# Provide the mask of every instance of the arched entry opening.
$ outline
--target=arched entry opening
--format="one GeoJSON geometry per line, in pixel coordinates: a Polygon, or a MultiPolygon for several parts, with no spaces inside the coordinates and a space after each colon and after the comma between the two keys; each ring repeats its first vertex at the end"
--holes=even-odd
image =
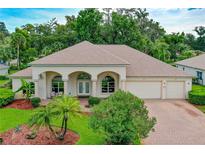
{"type": "Polygon", "coordinates": [[[45,71],[45,76],[43,76],[43,78],[45,82],[46,83],[42,83],[42,85],[45,85],[46,89],[45,88],[46,92],[46,96],[47,98],[51,98],[59,95],[63,95],[64,93],[64,83],[62,79],[62,75],[60,73],[52,71],[47,71],[46,73],[45,71]]]}
{"type": "Polygon", "coordinates": [[[91,93],[91,77],[88,73],[82,72],[78,74],[77,79],[77,92],[78,96],[89,96],[91,93]]]}
{"type": "Polygon", "coordinates": [[[92,91],[91,84],[91,75],[85,72],[73,72],[73,73],[69,75],[69,79],[71,82],[70,81],[71,87],[72,89],[70,90],[72,94],[72,95],[77,96],[81,96],[79,97],[86,96],[90,96],[92,91]]]}

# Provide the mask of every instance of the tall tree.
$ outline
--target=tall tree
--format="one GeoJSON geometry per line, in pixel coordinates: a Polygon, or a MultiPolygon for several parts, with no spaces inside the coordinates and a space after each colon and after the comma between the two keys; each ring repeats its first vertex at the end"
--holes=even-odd
{"type": "Polygon", "coordinates": [[[93,9],[93,8],[91,9],[87,9],[80,11],[75,23],[74,29],[77,33],[79,41],[87,40],[92,42],[94,43],[98,43],[103,42],[100,40],[102,40],[100,36],[100,29],[102,22],[102,13],[100,13],[97,9],[93,9]]]}
{"type": "Polygon", "coordinates": [[[195,29],[195,31],[199,36],[196,41],[196,49],[199,50],[205,51],[205,27],[203,26],[198,26],[200,27],[195,27],[194,31],[195,29]]]}
{"type": "Polygon", "coordinates": [[[7,28],[6,27],[5,23],[4,22],[0,22],[0,32],[1,32],[5,35],[3,36],[8,36],[9,34],[9,32],[7,28]]]}
{"type": "Polygon", "coordinates": [[[26,45],[26,39],[23,34],[15,32],[14,32],[11,37],[11,45],[16,49],[17,53],[17,64],[19,70],[20,68],[20,50],[22,50],[26,45]]]}
{"type": "Polygon", "coordinates": [[[189,46],[184,43],[185,41],[185,34],[183,33],[174,33],[167,35],[163,38],[165,38],[165,41],[168,45],[169,43],[169,51],[171,54],[171,59],[177,60],[175,59],[177,59],[177,55],[183,52],[184,51],[189,49],[189,46]]]}

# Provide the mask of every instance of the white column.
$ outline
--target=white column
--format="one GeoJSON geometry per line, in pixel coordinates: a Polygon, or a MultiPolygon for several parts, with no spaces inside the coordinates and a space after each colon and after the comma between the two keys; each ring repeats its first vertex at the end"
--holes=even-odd
{"type": "Polygon", "coordinates": [[[162,80],[162,84],[161,89],[162,87],[161,92],[161,99],[166,99],[166,95],[167,81],[166,80],[162,80]]]}
{"type": "Polygon", "coordinates": [[[185,83],[185,96],[187,100],[188,98],[188,92],[192,90],[192,80],[190,79],[188,80],[186,80],[185,83]]]}
{"type": "Polygon", "coordinates": [[[64,80],[64,95],[68,95],[68,79],[64,79],[63,82],[64,80]]]}
{"type": "Polygon", "coordinates": [[[120,80],[120,88],[121,90],[126,91],[126,80],[120,80]]]}
{"type": "Polygon", "coordinates": [[[92,80],[92,96],[94,96],[95,97],[97,93],[97,80],[92,80]]]}
{"type": "Polygon", "coordinates": [[[35,97],[39,97],[39,80],[34,80],[35,86],[35,97]]]}

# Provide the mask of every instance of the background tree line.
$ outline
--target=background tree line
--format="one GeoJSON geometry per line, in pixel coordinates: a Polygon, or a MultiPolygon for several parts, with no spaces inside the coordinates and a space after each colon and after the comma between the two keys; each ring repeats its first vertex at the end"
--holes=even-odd
{"type": "Polygon", "coordinates": [[[195,27],[194,31],[197,33],[197,37],[192,34],[178,33],[167,34],[164,28],[160,26],[160,23],[149,18],[149,14],[146,9],[133,8],[129,9],[115,9],[107,8],[102,10],[94,9],[87,9],[81,10],[77,16],[65,16],[66,22],[65,24],[59,24],[55,18],[43,24],[29,24],[29,23],[15,29],[15,32],[9,33],[4,23],[0,21],[0,60],[4,62],[9,62],[13,59],[17,59],[19,69],[27,66],[28,63],[34,60],[50,54],[85,40],[98,44],[125,44],[165,62],[170,63],[197,55],[204,51],[205,51],[205,27],[201,26],[195,27]]]}

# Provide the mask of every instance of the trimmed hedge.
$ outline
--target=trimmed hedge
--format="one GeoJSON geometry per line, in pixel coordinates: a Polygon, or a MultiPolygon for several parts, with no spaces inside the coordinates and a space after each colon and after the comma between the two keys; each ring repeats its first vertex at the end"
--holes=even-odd
{"type": "Polygon", "coordinates": [[[205,105],[205,90],[193,90],[189,92],[189,101],[193,104],[201,105],[205,105]]]}
{"type": "Polygon", "coordinates": [[[96,105],[100,103],[101,99],[97,97],[94,97],[90,96],[88,100],[89,105],[92,106],[96,105]]]}
{"type": "Polygon", "coordinates": [[[14,97],[14,91],[13,93],[11,89],[8,89],[0,88],[0,107],[4,106],[8,104],[12,101],[13,101],[14,97]]]}
{"type": "Polygon", "coordinates": [[[31,102],[33,107],[39,107],[41,100],[39,97],[33,97],[32,99],[31,97],[31,102]]]}

